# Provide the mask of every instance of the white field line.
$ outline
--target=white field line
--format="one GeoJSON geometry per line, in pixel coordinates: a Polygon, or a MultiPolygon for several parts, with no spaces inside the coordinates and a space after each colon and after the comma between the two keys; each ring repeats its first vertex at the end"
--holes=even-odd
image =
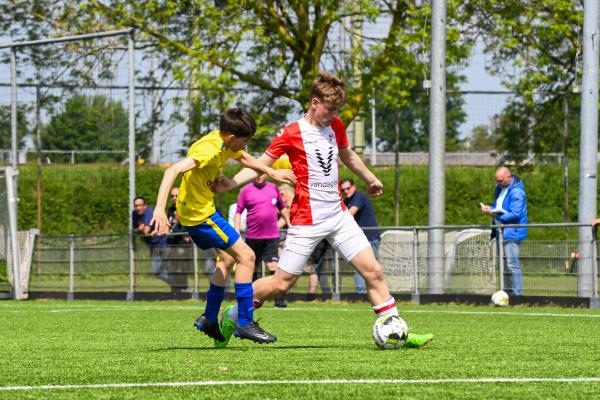
{"type": "MultiPolygon", "coordinates": [[[[176,310],[183,311],[203,311],[201,306],[147,306],[142,307],[136,306],[104,306],[102,307],[82,305],[70,308],[48,309],[43,307],[12,310],[8,309],[11,306],[0,307],[5,312],[17,313],[24,312],[38,312],[59,313],[82,312],[125,311],[129,312],[144,311],[154,312],[159,311],[165,311],[167,312],[176,310]]],[[[600,318],[600,314],[551,313],[535,312],[486,311],[433,310],[407,310],[400,308],[399,310],[401,315],[405,313],[428,314],[480,315],[497,315],[516,316],[539,317],[559,317],[582,318],[600,318]]],[[[359,309],[331,307],[310,307],[302,308],[288,307],[284,309],[267,307],[260,308],[260,312],[267,311],[273,311],[278,313],[285,312],[354,312],[370,312],[367,307],[363,310],[359,309]]]]}
{"type": "Polygon", "coordinates": [[[296,385],[353,384],[417,384],[474,383],[478,384],[483,383],[576,383],[600,382],[600,377],[581,377],[579,378],[470,378],[426,379],[362,379],[350,380],[346,379],[304,380],[271,380],[221,381],[166,382],[144,383],[117,383],[95,384],[61,385],[17,386],[10,386],[0,387],[0,391],[54,390],[59,389],[88,389],[166,387],[207,386],[250,385],[279,385],[283,384],[296,385]]]}

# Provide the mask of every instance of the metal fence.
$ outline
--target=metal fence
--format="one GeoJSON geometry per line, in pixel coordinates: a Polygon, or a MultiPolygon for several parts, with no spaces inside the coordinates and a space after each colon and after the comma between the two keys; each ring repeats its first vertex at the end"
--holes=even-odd
{"type": "MultiPolygon", "coordinates": [[[[215,266],[215,252],[199,250],[191,244],[169,245],[156,251],[145,244],[141,238],[127,235],[71,235],[55,236],[41,235],[36,238],[33,255],[29,285],[29,292],[66,292],[69,299],[82,292],[128,292],[128,299],[134,299],[138,293],[162,292],[188,293],[190,297],[196,297],[208,288],[208,279],[215,266]],[[153,257],[161,260],[160,269],[153,268],[153,257]]],[[[521,269],[523,274],[523,296],[578,296],[578,280],[589,279],[593,282],[593,297],[597,299],[597,240],[587,244],[578,242],[575,230],[578,224],[529,225],[529,229],[545,229],[551,231],[547,240],[523,240],[520,246],[521,269]],[[592,265],[592,276],[586,276],[580,267],[588,260],[592,265]],[[564,241],[564,227],[575,231],[564,241]],[[592,254],[591,260],[584,259],[586,254],[592,254]]],[[[444,294],[469,294],[490,295],[496,290],[508,287],[510,276],[503,257],[503,235],[490,239],[491,226],[453,226],[444,228],[442,290],[444,294]]],[[[391,292],[416,295],[433,293],[431,287],[434,279],[429,271],[428,234],[432,227],[380,227],[381,237],[378,259],[383,268],[391,292]]],[[[337,300],[341,295],[355,292],[352,266],[330,249],[326,254],[319,276],[320,286],[317,293],[337,300]]],[[[307,293],[310,278],[304,275],[293,289],[292,293],[307,293]]],[[[231,284],[227,290],[234,291],[231,284]]]]}

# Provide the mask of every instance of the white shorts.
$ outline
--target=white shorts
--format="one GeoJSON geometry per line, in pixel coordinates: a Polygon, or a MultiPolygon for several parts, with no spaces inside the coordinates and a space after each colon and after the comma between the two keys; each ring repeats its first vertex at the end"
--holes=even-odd
{"type": "Polygon", "coordinates": [[[362,250],[370,245],[370,244],[363,231],[358,225],[351,214],[346,211],[320,223],[309,225],[293,225],[288,229],[286,239],[281,257],[279,258],[278,267],[284,271],[294,275],[300,275],[303,271],[308,258],[320,241],[326,238],[334,249],[344,257],[349,262],[362,250]]]}

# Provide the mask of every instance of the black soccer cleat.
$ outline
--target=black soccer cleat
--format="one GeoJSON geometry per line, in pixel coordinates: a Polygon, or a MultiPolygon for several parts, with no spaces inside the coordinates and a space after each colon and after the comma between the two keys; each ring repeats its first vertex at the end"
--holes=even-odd
{"type": "Polygon", "coordinates": [[[248,339],[257,343],[274,343],[277,339],[276,337],[265,331],[261,328],[257,322],[251,321],[249,325],[242,327],[236,326],[234,333],[235,336],[241,339],[248,339]]]}
{"type": "Polygon", "coordinates": [[[222,342],[226,340],[225,339],[220,331],[218,323],[212,324],[209,322],[205,314],[200,315],[194,323],[194,324],[197,329],[216,341],[222,342]]]}

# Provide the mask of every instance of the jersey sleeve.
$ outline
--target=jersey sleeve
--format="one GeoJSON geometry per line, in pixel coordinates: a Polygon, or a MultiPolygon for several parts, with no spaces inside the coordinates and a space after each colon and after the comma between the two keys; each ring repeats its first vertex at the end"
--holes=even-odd
{"type": "Polygon", "coordinates": [[[242,156],[243,152],[243,150],[237,151],[238,152],[234,152],[230,150],[229,149],[228,158],[233,158],[231,159],[237,160],[242,156]]]}
{"type": "Polygon", "coordinates": [[[219,154],[220,150],[216,144],[212,142],[208,141],[204,142],[202,141],[198,141],[191,146],[188,152],[187,157],[196,160],[198,163],[198,168],[203,168],[208,162],[219,154]]]}
{"type": "Polygon", "coordinates": [[[338,148],[344,148],[349,146],[349,144],[344,124],[340,118],[333,118],[331,125],[334,131],[338,148]]]}
{"type": "Polygon", "coordinates": [[[352,205],[356,206],[359,210],[359,211],[365,208],[368,198],[367,199],[366,195],[358,195],[360,196],[356,196],[356,198],[352,205]]]}
{"type": "Polygon", "coordinates": [[[270,157],[274,159],[278,159],[284,154],[288,152],[290,145],[290,140],[289,135],[286,128],[283,128],[277,133],[268,148],[266,149],[265,154],[270,157]]]}
{"type": "Polygon", "coordinates": [[[146,226],[150,226],[150,223],[153,217],[154,209],[151,207],[147,207],[147,208],[142,217],[142,221],[146,226]]]}

